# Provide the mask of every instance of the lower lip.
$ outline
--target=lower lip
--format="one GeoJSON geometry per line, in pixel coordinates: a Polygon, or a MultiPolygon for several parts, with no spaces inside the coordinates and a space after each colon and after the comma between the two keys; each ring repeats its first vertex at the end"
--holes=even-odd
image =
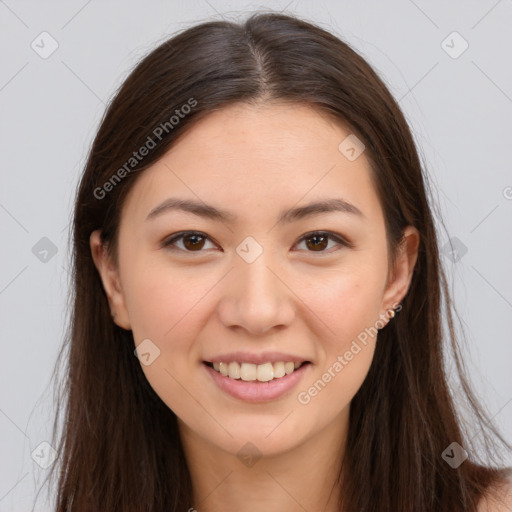
{"type": "Polygon", "coordinates": [[[285,395],[295,387],[308,369],[311,363],[303,364],[300,368],[283,377],[266,382],[254,381],[244,381],[240,379],[232,379],[221,374],[204,363],[203,366],[221,390],[235,398],[243,400],[247,402],[264,402],[277,399],[285,395]]]}

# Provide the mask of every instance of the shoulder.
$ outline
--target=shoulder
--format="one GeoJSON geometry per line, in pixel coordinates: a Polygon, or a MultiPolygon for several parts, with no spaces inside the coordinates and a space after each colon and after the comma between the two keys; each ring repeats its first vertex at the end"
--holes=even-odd
{"type": "Polygon", "coordinates": [[[488,492],[481,500],[478,507],[477,512],[512,512],[512,468],[508,468],[507,472],[504,476],[504,480],[498,484],[496,484],[490,488],[488,492]]]}

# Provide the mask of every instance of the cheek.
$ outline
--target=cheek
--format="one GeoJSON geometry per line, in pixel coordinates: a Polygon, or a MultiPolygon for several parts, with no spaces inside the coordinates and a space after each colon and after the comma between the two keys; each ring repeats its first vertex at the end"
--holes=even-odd
{"type": "Polygon", "coordinates": [[[300,391],[297,398],[298,402],[303,405],[310,418],[315,418],[315,422],[319,427],[329,422],[347,408],[365,380],[373,358],[375,343],[364,344],[357,342],[358,346],[349,344],[347,351],[340,352],[329,358],[323,368],[318,370],[311,382],[307,383],[308,387],[300,391]]]}
{"type": "Polygon", "coordinates": [[[316,406],[332,408],[333,412],[348,405],[364,381],[373,360],[378,325],[375,321],[379,318],[382,284],[384,278],[377,265],[365,267],[361,265],[330,273],[316,283],[316,287],[311,285],[302,289],[305,296],[304,302],[315,312],[320,320],[312,329],[316,332],[321,356],[320,365],[315,374],[315,382],[307,383],[313,387],[303,390],[306,394],[302,403],[306,403],[309,399],[316,401],[316,406]]]}
{"type": "Polygon", "coordinates": [[[126,259],[125,273],[122,277],[125,301],[135,340],[149,338],[168,343],[170,339],[183,338],[175,335],[186,328],[189,332],[195,324],[197,331],[198,325],[197,317],[195,323],[191,320],[200,309],[202,299],[210,288],[214,285],[214,275],[203,272],[200,280],[196,277],[192,268],[172,268],[168,265],[156,263],[149,260],[145,262],[142,258],[135,258],[126,259]]]}
{"type": "Polygon", "coordinates": [[[303,287],[301,295],[305,303],[317,316],[325,328],[325,339],[330,341],[338,350],[344,350],[345,345],[350,345],[350,341],[366,329],[374,326],[379,313],[382,296],[382,284],[384,277],[380,275],[377,268],[348,266],[342,270],[334,271],[322,274],[321,279],[313,280],[303,287]]]}
{"type": "Polygon", "coordinates": [[[215,284],[208,279],[195,279],[190,269],[179,269],[139,263],[132,261],[125,268],[134,270],[126,272],[124,289],[127,310],[129,315],[135,344],[146,343],[148,349],[140,352],[150,352],[149,364],[144,364],[144,359],[139,356],[142,369],[149,384],[164,403],[178,416],[188,418],[201,417],[205,410],[191,397],[202,396],[190,377],[197,367],[199,358],[198,349],[194,342],[200,334],[204,313],[202,308],[207,291],[215,284]]]}
{"type": "Polygon", "coordinates": [[[309,295],[308,304],[314,312],[318,311],[321,322],[317,322],[315,330],[318,345],[319,363],[310,382],[305,382],[297,398],[299,403],[306,406],[318,425],[331,420],[347,407],[365,380],[374,356],[377,330],[374,328],[379,306],[378,280],[373,281],[367,273],[364,278],[360,275],[353,273],[329,281],[329,288],[319,288],[309,295]]]}

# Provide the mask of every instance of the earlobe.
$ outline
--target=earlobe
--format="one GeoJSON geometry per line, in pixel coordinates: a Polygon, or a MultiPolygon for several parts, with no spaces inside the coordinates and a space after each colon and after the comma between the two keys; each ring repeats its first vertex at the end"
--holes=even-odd
{"type": "Polygon", "coordinates": [[[105,292],[107,296],[113,320],[116,324],[126,330],[130,330],[131,326],[127,312],[125,300],[120,281],[118,269],[110,260],[107,250],[101,240],[101,230],[94,230],[90,236],[90,247],[93,260],[101,279],[105,292]]]}

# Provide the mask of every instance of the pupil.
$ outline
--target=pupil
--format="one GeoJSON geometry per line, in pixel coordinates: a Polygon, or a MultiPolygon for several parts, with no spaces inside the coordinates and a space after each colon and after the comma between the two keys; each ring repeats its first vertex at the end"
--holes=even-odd
{"type": "Polygon", "coordinates": [[[327,237],[322,235],[315,235],[311,237],[310,238],[309,240],[317,239],[315,240],[322,239],[323,239],[323,243],[317,244],[319,243],[314,243],[313,246],[314,250],[323,249],[325,249],[326,245],[325,242],[327,239],[327,237]]]}
{"type": "MultiPolygon", "coordinates": [[[[201,241],[198,242],[198,239],[202,239],[203,237],[199,235],[189,235],[184,238],[185,242],[184,243],[187,248],[202,248],[201,241]],[[189,247],[190,242],[191,238],[196,240],[192,242],[191,247],[189,247]]],[[[204,246],[204,239],[203,241],[202,240],[204,246]]]]}

